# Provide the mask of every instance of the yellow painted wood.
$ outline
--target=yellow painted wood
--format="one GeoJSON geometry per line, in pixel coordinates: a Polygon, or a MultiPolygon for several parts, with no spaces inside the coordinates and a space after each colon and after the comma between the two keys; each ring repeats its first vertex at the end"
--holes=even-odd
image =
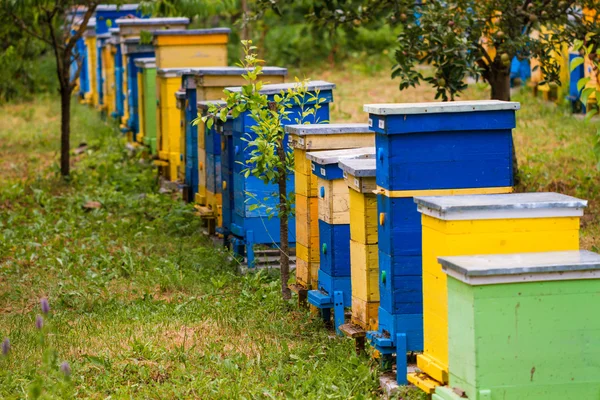
{"type": "Polygon", "coordinates": [[[294,135],[290,135],[292,146],[297,149],[301,149],[306,151],[327,150],[348,149],[374,146],[375,141],[375,137],[374,133],[352,133],[343,135],[337,134],[327,135],[321,134],[298,136],[294,135]]]}
{"type": "Polygon", "coordinates": [[[407,197],[430,196],[468,195],[473,194],[500,194],[511,193],[514,189],[511,187],[501,187],[479,188],[451,189],[420,190],[391,191],[378,186],[377,188],[377,192],[388,197],[402,198],[407,197]]]}
{"type": "MultiPolygon", "coordinates": [[[[223,90],[227,87],[246,85],[246,80],[240,75],[203,75],[196,77],[196,85],[197,99],[198,101],[217,100],[224,98],[223,90]]],[[[266,84],[276,84],[285,82],[285,76],[281,75],[259,75],[258,80],[266,84]]]]}
{"type": "Polygon", "coordinates": [[[317,242],[315,243],[311,243],[311,246],[308,247],[300,243],[296,242],[296,256],[306,261],[318,263],[320,259],[319,249],[318,236],[316,236],[317,242]]]}
{"type": "Polygon", "coordinates": [[[227,66],[227,44],[191,44],[189,45],[163,46],[157,47],[155,51],[157,68],[171,68],[227,66]]]}
{"type": "Polygon", "coordinates": [[[365,244],[376,244],[378,235],[377,230],[377,199],[376,195],[368,193],[360,193],[354,190],[349,190],[349,199],[350,227],[351,239],[357,242],[365,244]]]}
{"type": "Polygon", "coordinates": [[[175,96],[176,91],[180,88],[180,82],[181,78],[175,77],[171,77],[157,76],[157,98],[159,99],[157,103],[157,137],[159,156],[163,159],[169,160],[169,165],[166,178],[170,180],[176,180],[180,163],[180,114],[177,108],[177,102],[175,96]]]}
{"type": "Polygon", "coordinates": [[[446,277],[436,257],[443,256],[488,254],[505,254],[525,252],[537,252],[571,250],[579,250],[579,217],[573,217],[451,221],[446,221],[423,214],[422,218],[423,232],[423,296],[424,318],[424,353],[416,358],[420,370],[441,383],[447,383],[448,375],[448,321],[446,277]]]}
{"type": "Polygon", "coordinates": [[[313,174],[308,175],[300,173],[295,173],[295,189],[297,194],[309,197],[317,197],[318,187],[317,177],[313,174]]]}
{"type": "Polygon", "coordinates": [[[319,254],[318,250],[319,246],[318,215],[318,199],[315,197],[309,197],[301,195],[296,195],[296,243],[304,246],[308,248],[315,246],[316,248],[317,257],[315,261],[319,262],[319,254]]]}
{"type": "Polygon", "coordinates": [[[319,206],[318,204],[319,219],[331,224],[350,224],[349,207],[349,190],[347,184],[343,179],[327,180],[318,177],[318,192],[322,186],[325,188],[323,197],[319,196],[318,198],[319,206]]]}
{"type": "Polygon", "coordinates": [[[87,65],[89,77],[90,84],[89,86],[90,88],[88,93],[86,93],[86,103],[91,105],[95,107],[98,103],[97,82],[96,59],[97,59],[96,50],[96,36],[91,36],[89,37],[85,37],[85,43],[88,50],[87,53],[87,65]]]}
{"type": "Polygon", "coordinates": [[[210,45],[214,44],[227,45],[229,35],[225,33],[220,34],[202,35],[163,35],[155,36],[154,40],[154,44],[156,47],[201,45],[210,45]]]}
{"type": "Polygon", "coordinates": [[[186,138],[186,100],[177,100],[177,106],[179,113],[179,138],[180,160],[177,171],[178,181],[185,182],[185,178],[186,170],[185,166],[186,154],[186,142],[185,144],[186,138]]]}
{"type": "Polygon", "coordinates": [[[136,137],[137,142],[142,143],[145,135],[145,115],[144,111],[145,109],[143,85],[143,76],[141,71],[138,71],[137,77],[138,93],[138,121],[139,119],[138,126],[138,133],[136,137]]]}
{"type": "Polygon", "coordinates": [[[345,172],[344,178],[349,188],[362,193],[372,193],[377,190],[376,180],[375,177],[356,177],[353,175],[345,172]]]}
{"type": "Polygon", "coordinates": [[[379,302],[380,297],[379,292],[378,269],[378,244],[372,244],[368,245],[351,240],[350,245],[351,271],[352,297],[369,302],[379,302]]]}
{"type": "Polygon", "coordinates": [[[306,151],[299,149],[293,149],[294,154],[294,158],[295,166],[294,164],[295,173],[300,173],[306,175],[312,174],[312,162],[306,158],[306,151]]]}
{"type": "Polygon", "coordinates": [[[114,58],[112,50],[112,46],[110,43],[106,43],[102,50],[102,59],[103,67],[102,65],[103,81],[103,100],[102,109],[106,111],[109,116],[115,111],[115,73],[114,58]]]}
{"type": "Polygon", "coordinates": [[[376,331],[378,328],[378,314],[379,302],[369,302],[353,297],[352,300],[352,313],[351,322],[361,327],[367,331],[376,331]]]}
{"type": "Polygon", "coordinates": [[[207,190],[206,193],[206,203],[209,208],[215,213],[217,226],[222,226],[222,193],[213,193],[207,190]]]}
{"type": "Polygon", "coordinates": [[[296,257],[296,283],[308,289],[317,289],[319,263],[311,262],[304,260],[300,258],[296,257]]]}

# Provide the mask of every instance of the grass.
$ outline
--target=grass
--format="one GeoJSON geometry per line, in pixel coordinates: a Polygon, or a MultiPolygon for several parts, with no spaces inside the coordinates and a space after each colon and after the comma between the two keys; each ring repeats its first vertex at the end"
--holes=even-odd
{"type": "MultiPolygon", "coordinates": [[[[57,178],[58,102],[43,96],[33,103],[0,107],[0,337],[11,339],[10,357],[0,359],[0,398],[22,398],[40,393],[47,398],[379,398],[378,370],[370,358],[354,356],[353,341],[336,338],[308,313],[280,300],[277,277],[264,273],[239,276],[223,252],[209,244],[189,206],[158,192],[155,170],[137,154],[129,154],[114,128],[101,121],[95,112],[76,104],[73,118],[74,146],[85,141],[89,149],[74,160],[74,172],[69,183],[57,178]],[[41,332],[34,327],[41,297],[50,299],[51,311],[41,332]],[[64,381],[56,367],[65,359],[72,367],[71,379],[64,381]],[[82,206],[89,201],[101,202],[101,209],[87,210],[82,206]]],[[[598,215],[599,175],[592,152],[595,129],[563,109],[534,98],[525,90],[515,93],[514,99],[522,103],[515,135],[523,191],[555,190],[589,199],[591,204],[583,223],[582,247],[590,249],[600,246],[598,215]]],[[[433,97],[431,89],[419,88],[400,93],[386,71],[349,68],[316,73],[310,78],[330,80],[338,84],[331,121],[367,121],[361,105],[368,102],[427,101],[433,97]]],[[[487,98],[486,87],[472,87],[464,98],[487,98]]],[[[406,399],[421,399],[419,392],[409,391],[399,396],[406,399]]]]}

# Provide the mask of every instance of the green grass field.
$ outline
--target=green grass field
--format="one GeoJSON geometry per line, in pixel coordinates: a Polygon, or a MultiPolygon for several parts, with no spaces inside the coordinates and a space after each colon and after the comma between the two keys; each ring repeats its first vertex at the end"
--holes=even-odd
{"type": "MultiPolygon", "coordinates": [[[[240,276],[225,254],[200,234],[201,228],[190,207],[167,195],[159,194],[155,169],[138,155],[129,153],[115,129],[101,120],[95,111],[74,104],[73,144],[88,143],[87,151],[74,159],[74,173],[67,184],[57,176],[59,112],[57,101],[43,96],[33,103],[0,107],[0,339],[9,338],[12,347],[8,357],[0,357],[0,398],[21,398],[41,394],[42,398],[308,398],[380,398],[377,365],[366,356],[356,357],[352,340],[337,338],[306,311],[298,309],[294,301],[282,303],[276,276],[263,273],[240,276]],[[41,331],[34,326],[41,297],[49,298],[51,310],[41,331]],[[57,370],[63,360],[69,363],[73,372],[67,381],[57,370]],[[102,208],[86,210],[83,206],[89,201],[100,201],[102,208]]],[[[598,208],[599,175],[592,152],[595,129],[562,109],[534,98],[524,91],[514,95],[522,104],[515,136],[522,178],[521,191],[555,190],[589,199],[591,204],[583,224],[582,247],[591,249],[600,244],[598,208]]],[[[347,71],[323,72],[310,78],[330,80],[338,84],[331,121],[366,121],[361,104],[369,102],[425,101],[432,98],[430,90],[421,88],[399,93],[386,72],[347,71]]],[[[486,98],[485,88],[472,88],[464,98],[486,98]]],[[[410,391],[399,396],[405,399],[422,399],[418,392],[410,391]]]]}

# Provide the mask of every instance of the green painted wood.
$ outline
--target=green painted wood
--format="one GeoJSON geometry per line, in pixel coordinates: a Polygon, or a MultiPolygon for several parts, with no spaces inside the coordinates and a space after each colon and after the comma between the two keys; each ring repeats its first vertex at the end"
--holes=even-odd
{"type": "MultiPolygon", "coordinates": [[[[593,314],[600,306],[600,281],[594,279],[517,283],[477,286],[471,286],[448,276],[450,387],[463,389],[471,400],[517,400],[524,399],[533,400],[600,399],[600,320],[593,314]]],[[[440,390],[435,393],[443,399],[458,399],[448,391],[440,390]]]]}
{"type": "Polygon", "coordinates": [[[144,86],[144,116],[145,120],[144,135],[144,142],[151,150],[151,155],[157,155],[157,145],[156,141],[157,137],[156,116],[157,101],[156,92],[156,75],[157,71],[156,68],[144,68],[142,71],[142,82],[144,86]]]}

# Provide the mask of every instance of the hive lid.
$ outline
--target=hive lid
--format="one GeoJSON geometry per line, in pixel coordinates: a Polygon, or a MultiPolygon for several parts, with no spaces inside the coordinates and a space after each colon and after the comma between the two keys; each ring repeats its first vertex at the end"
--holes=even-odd
{"type": "Polygon", "coordinates": [[[140,58],[135,60],[135,64],[137,67],[146,68],[155,68],[156,66],[156,58],[152,57],[150,58],[140,58]]]}
{"type": "Polygon", "coordinates": [[[139,8],[139,4],[124,4],[119,6],[117,5],[108,5],[104,4],[102,5],[98,5],[96,9],[96,12],[112,11],[135,11],[139,8]]]}
{"type": "Polygon", "coordinates": [[[520,110],[520,102],[511,102],[496,100],[480,100],[478,101],[463,101],[441,102],[409,103],[370,104],[366,104],[363,108],[365,112],[377,115],[396,115],[419,114],[456,113],[466,112],[487,111],[510,110],[520,110]]]}
{"type": "Polygon", "coordinates": [[[169,30],[158,30],[151,33],[155,36],[167,36],[188,35],[197,36],[201,35],[220,34],[230,34],[230,28],[213,28],[211,29],[191,29],[187,30],[183,29],[169,30]]]}
{"type": "Polygon", "coordinates": [[[120,31],[118,27],[114,28],[110,28],[108,32],[112,35],[118,35],[120,31]]]}
{"type": "Polygon", "coordinates": [[[221,100],[205,100],[201,101],[198,101],[197,103],[197,107],[201,109],[206,110],[208,109],[209,105],[214,104],[220,106],[226,105],[227,104],[225,101],[221,100]]]}
{"type": "Polygon", "coordinates": [[[360,123],[347,123],[345,124],[301,124],[287,125],[285,128],[286,133],[292,134],[297,136],[316,135],[318,134],[329,135],[355,133],[373,133],[369,129],[368,124],[360,123]]]}
{"type": "Polygon", "coordinates": [[[415,197],[414,200],[418,207],[419,212],[437,218],[445,220],[497,219],[516,218],[573,217],[583,216],[583,210],[587,205],[588,201],[557,193],[547,192],[543,193],[486,194],[478,195],[440,196],[430,197],[415,197]]]}
{"type": "MultiPolygon", "coordinates": [[[[213,67],[191,68],[191,74],[200,76],[211,75],[230,75],[232,76],[241,75],[249,70],[248,69],[239,67],[230,67],[227,66],[223,67],[213,67]]],[[[262,70],[262,75],[276,75],[287,76],[287,68],[269,66],[265,66],[262,70]]]]}
{"type": "Polygon", "coordinates": [[[190,68],[161,68],[157,70],[157,74],[162,77],[175,77],[183,75],[185,73],[189,73],[190,68]]]}
{"type": "Polygon", "coordinates": [[[375,158],[369,158],[367,159],[347,159],[341,160],[338,164],[341,169],[345,172],[356,177],[376,177],[376,162],[375,158]]]}
{"type": "Polygon", "coordinates": [[[180,100],[182,100],[186,98],[186,92],[181,90],[179,90],[175,92],[175,97],[180,100]]]}
{"type": "MultiPolygon", "coordinates": [[[[278,94],[282,91],[285,91],[299,86],[299,83],[284,83],[282,84],[270,84],[264,85],[260,91],[261,94],[269,95],[278,94]]],[[[332,90],[335,88],[335,84],[328,82],[318,80],[320,81],[309,81],[307,84],[307,91],[326,90],[332,90]]],[[[225,89],[231,92],[239,92],[243,89],[240,87],[227,87],[225,89]]]]}
{"type": "Polygon", "coordinates": [[[87,29],[94,28],[96,27],[96,18],[91,18],[88,20],[87,29]]]}
{"type": "MultiPolygon", "coordinates": [[[[129,37],[131,38],[126,38],[122,40],[123,43],[128,44],[138,44],[141,42],[141,38],[137,37],[129,37]]],[[[150,44],[146,44],[150,46],[152,45],[150,44]]]]}
{"type": "Polygon", "coordinates": [[[120,18],[115,21],[119,26],[153,26],[170,25],[168,24],[174,25],[189,24],[189,18],[181,17],[176,18],[120,18]]]}
{"type": "Polygon", "coordinates": [[[340,160],[362,158],[375,158],[375,147],[362,147],[364,148],[345,149],[339,150],[319,151],[306,153],[306,158],[320,165],[337,164],[340,160]]]}
{"type": "Polygon", "coordinates": [[[472,285],[480,285],[506,283],[583,279],[600,279],[600,255],[594,252],[577,250],[572,251],[526,253],[465,256],[439,257],[438,260],[445,272],[456,279],[472,285]]]}
{"type": "Polygon", "coordinates": [[[99,39],[107,39],[111,37],[111,33],[107,32],[106,33],[98,34],[95,36],[99,39]]]}

